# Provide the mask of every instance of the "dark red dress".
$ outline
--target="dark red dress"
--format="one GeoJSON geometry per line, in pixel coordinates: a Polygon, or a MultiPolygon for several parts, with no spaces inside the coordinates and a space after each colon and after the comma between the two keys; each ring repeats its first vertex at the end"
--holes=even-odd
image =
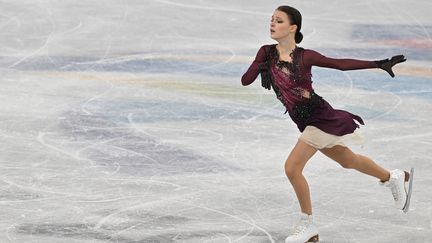
{"type": "Polygon", "coordinates": [[[279,60],[279,54],[276,48],[276,44],[262,46],[257,53],[256,58],[241,79],[243,85],[250,85],[261,73],[262,85],[265,88],[274,90],[278,99],[284,104],[286,110],[301,132],[309,125],[314,126],[327,133],[340,136],[352,133],[359,126],[354,120],[364,125],[363,120],[358,116],[346,111],[342,110],[333,109],[331,105],[321,97],[315,93],[312,86],[311,73],[311,67],[315,66],[331,68],[342,70],[353,70],[360,69],[377,68],[377,64],[373,61],[367,61],[352,59],[336,59],[326,57],[315,51],[296,47],[291,54],[292,62],[290,63],[279,60]],[[306,91],[310,93],[310,98],[303,95],[306,91]]]}

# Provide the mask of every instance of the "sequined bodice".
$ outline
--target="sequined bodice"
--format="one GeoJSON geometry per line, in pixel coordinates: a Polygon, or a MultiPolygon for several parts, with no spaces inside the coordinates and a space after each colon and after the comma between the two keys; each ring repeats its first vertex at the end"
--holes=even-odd
{"type": "Polygon", "coordinates": [[[307,75],[307,70],[303,70],[301,66],[301,60],[303,52],[303,48],[296,47],[290,55],[292,62],[283,61],[279,59],[279,54],[275,47],[273,50],[274,52],[272,56],[271,69],[274,79],[275,84],[279,89],[280,93],[278,98],[282,101],[289,112],[291,112],[295,104],[309,98],[309,94],[313,91],[312,86],[311,75],[307,75]]]}

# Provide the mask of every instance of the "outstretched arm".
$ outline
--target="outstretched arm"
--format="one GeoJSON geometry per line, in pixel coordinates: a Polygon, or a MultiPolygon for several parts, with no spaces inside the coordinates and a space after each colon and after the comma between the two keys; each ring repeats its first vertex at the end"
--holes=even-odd
{"type": "Polygon", "coordinates": [[[400,55],[394,56],[390,59],[386,59],[374,61],[368,61],[353,59],[338,59],[326,57],[315,51],[311,50],[305,50],[303,60],[305,66],[311,66],[313,65],[322,67],[333,68],[341,70],[354,70],[358,69],[379,68],[387,72],[391,77],[395,76],[391,68],[395,65],[406,61],[405,55],[400,55]]]}
{"type": "Polygon", "coordinates": [[[255,59],[248,69],[243,75],[241,79],[242,85],[248,85],[254,82],[257,77],[259,73],[259,64],[261,64],[265,62],[266,60],[266,56],[264,48],[266,47],[262,46],[258,51],[255,59]]]}
{"type": "Polygon", "coordinates": [[[313,50],[304,50],[303,61],[305,66],[313,66],[311,65],[322,67],[337,69],[345,71],[346,70],[368,69],[369,68],[378,68],[378,65],[373,61],[368,61],[353,59],[342,59],[330,58],[323,55],[313,50]]]}

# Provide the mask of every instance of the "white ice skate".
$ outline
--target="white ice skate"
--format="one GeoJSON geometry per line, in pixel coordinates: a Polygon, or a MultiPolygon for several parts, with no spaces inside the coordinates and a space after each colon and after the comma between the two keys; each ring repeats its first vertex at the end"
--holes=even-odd
{"type": "Polygon", "coordinates": [[[414,168],[411,168],[410,173],[397,169],[390,172],[390,179],[385,182],[378,182],[382,185],[390,188],[397,208],[402,210],[406,213],[408,212],[409,208],[412,191],[414,168]],[[408,184],[408,189],[407,186],[407,182],[408,184]]]}
{"type": "Polygon", "coordinates": [[[294,228],[294,230],[293,234],[289,236],[285,239],[285,243],[299,243],[314,242],[318,242],[319,240],[319,236],[317,227],[314,224],[312,215],[308,215],[303,213],[301,213],[301,217],[299,222],[298,223],[294,228]]]}

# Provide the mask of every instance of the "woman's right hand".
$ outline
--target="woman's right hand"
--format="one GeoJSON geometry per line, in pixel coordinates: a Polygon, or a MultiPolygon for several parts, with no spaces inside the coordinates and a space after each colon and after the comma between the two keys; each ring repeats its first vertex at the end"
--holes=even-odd
{"type": "MultiPolygon", "coordinates": [[[[262,46],[258,51],[256,55],[255,59],[248,69],[243,75],[241,79],[242,84],[244,85],[248,85],[254,82],[258,75],[263,69],[267,68],[266,61],[267,61],[266,52],[266,47],[262,46]]],[[[269,83],[268,88],[269,89],[270,88],[270,84],[269,83]]]]}

